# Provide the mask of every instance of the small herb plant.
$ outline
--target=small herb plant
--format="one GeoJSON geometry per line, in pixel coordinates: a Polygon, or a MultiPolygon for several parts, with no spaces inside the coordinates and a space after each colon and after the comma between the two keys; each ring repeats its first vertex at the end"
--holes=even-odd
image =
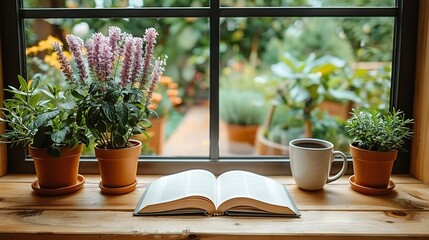
{"type": "Polygon", "coordinates": [[[76,119],[78,123],[85,123],[100,148],[113,149],[129,147],[130,137],[134,134],[147,133],[146,129],[152,126],[149,117],[157,114],[149,108],[153,93],[166,64],[166,56],[155,59],[154,54],[154,48],[156,44],[157,31],[153,28],[147,28],[143,38],[134,37],[130,34],[121,31],[118,27],[113,26],[109,28],[109,33],[106,37],[101,33],[95,33],[85,42],[80,38],[71,34],[66,36],[66,39],[73,57],[78,74],[74,75],[70,64],[64,55],[61,45],[57,42],[53,44],[53,48],[57,53],[64,75],[69,82],[76,83],[78,87],[71,93],[77,99],[78,109],[76,119]]]}
{"type": "Polygon", "coordinates": [[[406,140],[412,137],[413,133],[409,126],[414,121],[411,119],[406,119],[402,111],[393,109],[393,111],[383,114],[375,110],[365,110],[353,109],[351,118],[347,120],[346,128],[352,139],[352,145],[359,148],[367,150],[384,152],[394,150],[404,150],[402,147],[406,140]]]}
{"type": "Polygon", "coordinates": [[[15,145],[20,144],[26,147],[30,145],[37,148],[48,148],[48,154],[52,156],[59,156],[61,147],[71,148],[76,147],[80,142],[88,144],[89,140],[86,135],[86,129],[76,123],[76,113],[77,107],[71,95],[71,90],[62,90],[59,85],[51,86],[47,84],[47,89],[39,88],[40,78],[36,78],[27,82],[22,76],[18,76],[19,82],[19,88],[10,86],[10,89],[5,89],[5,91],[12,93],[13,97],[4,101],[4,108],[1,108],[3,116],[0,119],[0,123],[7,123],[9,127],[4,134],[0,135],[0,142],[15,145]]]}

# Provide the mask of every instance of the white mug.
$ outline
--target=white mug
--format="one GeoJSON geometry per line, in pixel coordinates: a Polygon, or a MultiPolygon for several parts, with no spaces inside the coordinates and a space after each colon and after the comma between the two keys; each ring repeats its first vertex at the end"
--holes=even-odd
{"type": "Polygon", "coordinates": [[[347,158],[343,152],[333,150],[333,144],[324,140],[312,138],[303,138],[290,141],[289,146],[289,153],[292,175],[298,187],[305,190],[319,190],[323,188],[325,184],[336,180],[343,176],[347,168],[347,158]],[[334,176],[329,176],[332,164],[335,156],[340,156],[343,160],[343,165],[340,171],[334,176]]]}

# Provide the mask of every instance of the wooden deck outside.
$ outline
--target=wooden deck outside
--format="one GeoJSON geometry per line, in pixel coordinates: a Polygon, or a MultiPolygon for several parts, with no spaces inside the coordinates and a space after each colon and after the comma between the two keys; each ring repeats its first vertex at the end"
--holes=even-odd
{"type": "MultiPolygon", "coordinates": [[[[181,122],[173,134],[165,141],[162,154],[164,156],[184,156],[209,157],[209,123],[210,119],[209,114],[209,109],[207,105],[198,105],[189,109],[181,122]]],[[[219,130],[219,154],[222,156],[234,156],[238,154],[254,155],[255,151],[254,147],[248,144],[234,143],[228,143],[227,136],[226,127],[224,122],[220,121],[219,130]],[[230,150],[234,147],[234,151],[230,150]]]]}

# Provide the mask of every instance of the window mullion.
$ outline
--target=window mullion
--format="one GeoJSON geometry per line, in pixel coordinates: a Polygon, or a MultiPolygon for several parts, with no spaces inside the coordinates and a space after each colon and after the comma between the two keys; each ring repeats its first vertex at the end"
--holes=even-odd
{"type": "Polygon", "coordinates": [[[219,54],[220,32],[220,16],[219,1],[210,1],[210,71],[210,85],[209,83],[210,89],[209,88],[210,98],[210,107],[209,111],[210,115],[210,143],[209,156],[212,161],[217,161],[219,158],[219,69],[219,54]]]}

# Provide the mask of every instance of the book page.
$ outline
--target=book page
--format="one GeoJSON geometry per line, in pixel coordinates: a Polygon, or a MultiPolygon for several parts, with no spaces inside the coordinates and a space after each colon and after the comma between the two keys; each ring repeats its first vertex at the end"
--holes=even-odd
{"type": "Polygon", "coordinates": [[[206,170],[190,170],[184,172],[162,177],[151,183],[145,193],[144,197],[139,204],[141,210],[142,209],[147,206],[161,203],[170,202],[192,196],[206,197],[212,201],[214,206],[216,203],[216,179],[214,175],[206,170]]]}
{"type": "Polygon", "coordinates": [[[218,202],[216,206],[217,207],[225,201],[235,198],[248,198],[274,205],[287,207],[294,210],[294,205],[291,201],[284,186],[278,182],[270,178],[252,173],[243,171],[230,171],[222,174],[218,177],[218,183],[217,198],[218,202]]]}

